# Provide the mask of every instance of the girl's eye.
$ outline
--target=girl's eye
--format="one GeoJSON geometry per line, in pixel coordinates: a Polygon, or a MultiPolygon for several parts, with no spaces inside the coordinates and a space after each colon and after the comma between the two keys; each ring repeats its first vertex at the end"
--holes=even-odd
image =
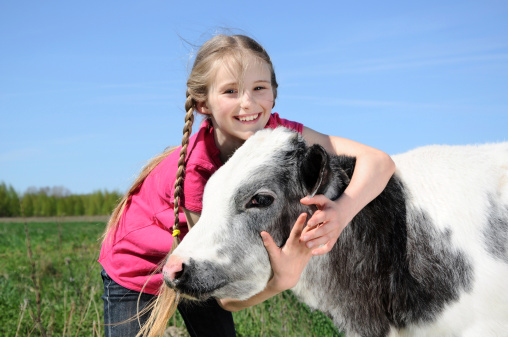
{"type": "Polygon", "coordinates": [[[262,194],[257,194],[252,197],[249,201],[246,206],[246,208],[258,208],[267,207],[271,205],[274,201],[274,197],[270,195],[262,194]]]}
{"type": "Polygon", "coordinates": [[[236,90],[234,89],[227,89],[229,90],[225,90],[224,93],[227,94],[232,94],[236,93],[236,90]]]}
{"type": "Polygon", "coordinates": [[[257,91],[260,90],[265,89],[265,87],[259,86],[257,87],[256,87],[253,89],[257,91]]]}

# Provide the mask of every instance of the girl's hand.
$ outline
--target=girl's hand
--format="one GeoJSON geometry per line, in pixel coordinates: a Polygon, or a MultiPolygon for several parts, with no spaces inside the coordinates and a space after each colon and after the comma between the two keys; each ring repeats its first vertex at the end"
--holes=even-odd
{"type": "Polygon", "coordinates": [[[298,282],[303,270],[312,256],[311,251],[299,237],[307,233],[307,226],[304,230],[305,221],[308,215],[303,212],[298,218],[292,230],[288,239],[283,247],[279,248],[275,243],[270,235],[266,232],[261,232],[262,239],[269,256],[272,268],[273,274],[267,285],[267,289],[278,293],[294,287],[298,282]]]}
{"type": "Polygon", "coordinates": [[[317,195],[311,198],[307,197],[301,199],[301,203],[305,205],[316,205],[318,209],[312,216],[310,220],[308,221],[305,233],[302,232],[301,241],[305,242],[308,248],[312,248],[312,255],[321,255],[329,252],[333,247],[342,231],[350,221],[342,218],[340,216],[348,213],[339,211],[340,206],[339,201],[342,197],[336,201],[332,201],[323,195],[317,195]]]}

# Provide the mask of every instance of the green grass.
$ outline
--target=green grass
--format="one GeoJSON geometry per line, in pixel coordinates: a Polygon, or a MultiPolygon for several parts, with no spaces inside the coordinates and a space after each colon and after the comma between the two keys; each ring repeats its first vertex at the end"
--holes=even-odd
{"type": "MultiPolygon", "coordinates": [[[[100,245],[97,239],[103,231],[104,223],[84,222],[75,222],[61,223],[27,223],[32,257],[29,258],[25,225],[21,223],[0,223],[0,324],[0,336],[103,336],[102,293],[101,267],[97,261],[100,245]]],[[[233,314],[238,337],[260,336],[340,336],[330,320],[320,312],[312,312],[304,305],[298,302],[290,292],[285,292],[261,304],[233,314]]],[[[182,327],[183,322],[178,313],[171,319],[170,324],[182,327]]]]}

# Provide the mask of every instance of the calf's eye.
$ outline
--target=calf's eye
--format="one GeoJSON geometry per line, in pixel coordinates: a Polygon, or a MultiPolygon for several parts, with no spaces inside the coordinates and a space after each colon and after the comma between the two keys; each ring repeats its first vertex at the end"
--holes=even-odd
{"type": "Polygon", "coordinates": [[[270,195],[262,194],[255,194],[249,201],[246,206],[246,208],[258,208],[270,206],[273,202],[274,201],[274,197],[270,195]]]}

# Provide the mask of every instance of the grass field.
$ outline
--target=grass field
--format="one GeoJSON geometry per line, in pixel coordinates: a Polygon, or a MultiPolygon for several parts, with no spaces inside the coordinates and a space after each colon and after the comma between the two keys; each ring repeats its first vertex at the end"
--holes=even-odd
{"type": "MultiPolygon", "coordinates": [[[[73,222],[56,222],[0,223],[0,336],[103,336],[104,332],[102,324],[102,281],[100,275],[101,267],[97,261],[100,246],[98,239],[104,227],[104,222],[91,221],[73,222]]],[[[261,304],[233,314],[238,337],[249,336],[340,336],[328,318],[319,312],[312,312],[304,305],[298,303],[290,292],[285,292],[261,304]]],[[[169,323],[178,327],[184,327],[180,316],[176,314],[169,323]]]]}

